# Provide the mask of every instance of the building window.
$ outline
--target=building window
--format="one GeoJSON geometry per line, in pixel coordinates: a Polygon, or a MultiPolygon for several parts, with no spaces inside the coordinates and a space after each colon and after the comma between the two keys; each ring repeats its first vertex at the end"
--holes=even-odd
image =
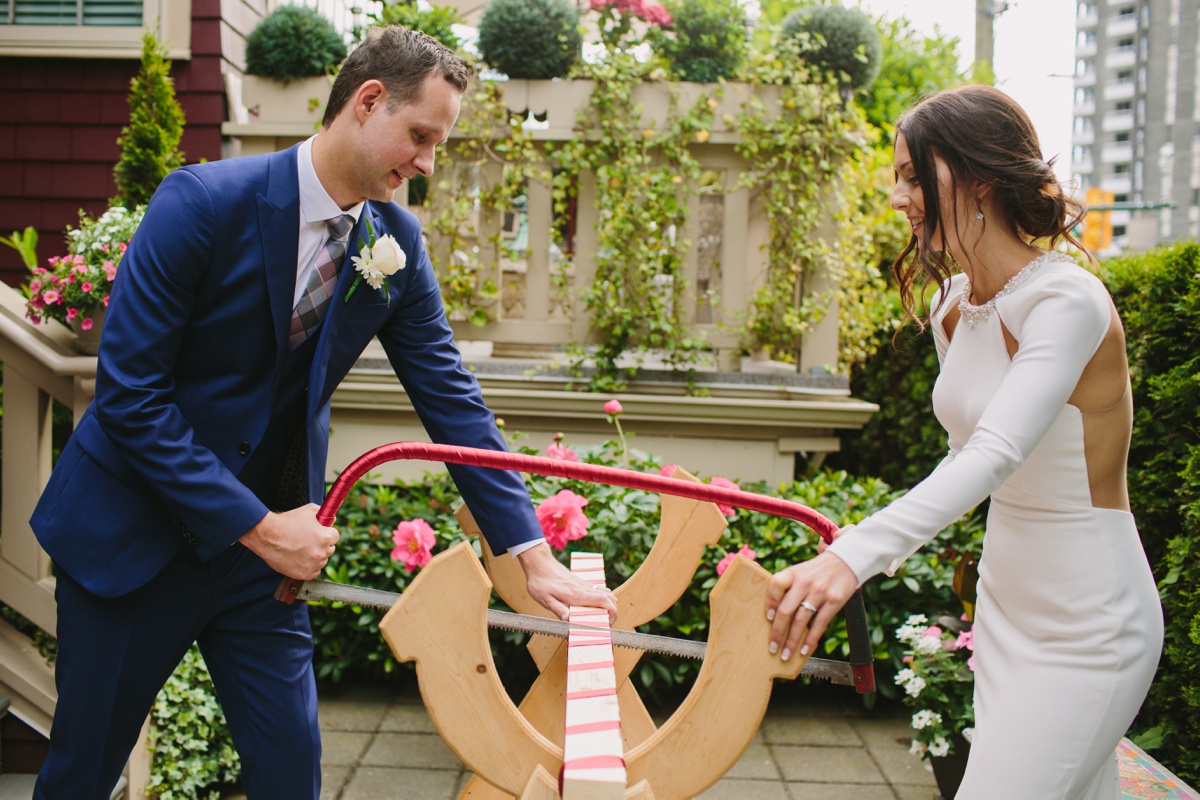
{"type": "Polygon", "coordinates": [[[1113,237],[1120,237],[1125,236],[1127,231],[1125,225],[1114,225],[1112,228],[1112,233],[1113,237]]]}
{"type": "Polygon", "coordinates": [[[1094,131],[1094,124],[1091,117],[1081,116],[1074,117],[1073,132],[1076,134],[1085,134],[1094,131]]]}
{"type": "Polygon", "coordinates": [[[1120,194],[1114,194],[1113,198],[1113,202],[1117,202],[1122,203],[1129,201],[1129,195],[1124,193],[1120,194]]]}
{"type": "Polygon", "coordinates": [[[1117,71],[1116,78],[1118,82],[1129,82],[1133,81],[1134,73],[1132,69],[1117,71]]]}
{"type": "Polygon", "coordinates": [[[143,0],[0,0],[6,7],[6,21],[10,24],[20,25],[87,26],[115,26],[138,27],[143,24],[143,0]]]}
{"type": "Polygon", "coordinates": [[[1132,101],[1126,100],[1117,102],[1114,107],[1116,112],[1124,113],[1132,111],[1132,101]]]}
{"type": "Polygon", "coordinates": [[[1113,173],[1119,175],[1125,175],[1130,173],[1130,163],[1118,163],[1113,165],[1113,173]]]}
{"type": "Polygon", "coordinates": [[[1137,10],[1131,6],[1130,7],[1122,8],[1118,11],[1118,18],[1123,20],[1134,16],[1137,10]]]}
{"type": "Polygon", "coordinates": [[[1078,87],[1076,90],[1076,95],[1075,99],[1077,104],[1082,104],[1093,103],[1095,99],[1094,89],[1090,87],[1078,87]]]}
{"type": "Polygon", "coordinates": [[[1114,142],[1120,144],[1128,143],[1130,140],[1130,133],[1127,131],[1123,132],[1119,132],[1114,135],[1114,142]]]}

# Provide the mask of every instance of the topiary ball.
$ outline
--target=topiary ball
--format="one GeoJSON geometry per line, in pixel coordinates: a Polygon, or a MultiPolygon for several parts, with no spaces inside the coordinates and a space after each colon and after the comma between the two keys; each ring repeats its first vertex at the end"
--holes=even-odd
{"type": "Polygon", "coordinates": [[[571,0],[492,0],[485,9],[478,27],[478,45],[481,56],[490,66],[512,78],[545,79],[565,76],[580,56],[582,44],[578,13],[571,0]]]}
{"type": "Polygon", "coordinates": [[[714,82],[720,79],[734,77],[743,62],[747,48],[747,19],[745,11],[739,0],[668,0],[667,7],[673,20],[669,31],[659,28],[652,28],[654,49],[666,59],[674,76],[681,80],[697,82],[714,82]]]}
{"type": "Polygon", "coordinates": [[[287,83],[298,78],[320,76],[339,65],[346,58],[347,49],[343,38],[330,21],[311,8],[302,6],[284,5],[278,7],[262,19],[246,39],[246,73],[273,78],[287,83]]]}
{"type": "Polygon", "coordinates": [[[867,88],[878,75],[881,67],[882,47],[881,37],[870,17],[861,10],[837,5],[799,8],[787,15],[781,25],[785,37],[794,37],[801,33],[808,33],[812,41],[812,49],[804,53],[805,59],[822,70],[833,73],[839,81],[854,89],[867,88]]]}

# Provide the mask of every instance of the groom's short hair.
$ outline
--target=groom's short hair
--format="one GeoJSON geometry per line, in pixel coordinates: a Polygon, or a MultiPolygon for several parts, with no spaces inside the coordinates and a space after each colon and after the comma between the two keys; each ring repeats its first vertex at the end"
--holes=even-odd
{"type": "Polygon", "coordinates": [[[427,34],[398,25],[374,27],[361,44],[357,46],[342,65],[334,81],[323,117],[323,126],[328,127],[361,85],[368,80],[377,79],[383,83],[387,91],[389,108],[420,101],[426,78],[432,74],[441,76],[461,93],[466,91],[472,71],[454,51],[427,34]]]}

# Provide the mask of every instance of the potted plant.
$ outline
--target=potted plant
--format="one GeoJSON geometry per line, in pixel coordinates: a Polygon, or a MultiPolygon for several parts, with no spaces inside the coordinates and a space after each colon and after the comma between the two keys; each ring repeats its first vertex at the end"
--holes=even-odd
{"type": "Polygon", "coordinates": [[[97,352],[100,331],[113,280],[127,246],[144,213],[144,207],[138,207],[131,211],[115,205],[94,220],[81,212],[79,228],[66,231],[69,243],[67,255],[49,257],[46,266],[32,268],[33,277],[28,286],[27,316],[34,324],[53,319],[71,327],[76,332],[80,352],[93,355],[97,352]]]}
{"type": "Polygon", "coordinates": [[[246,38],[246,74],[242,76],[241,103],[261,121],[319,123],[328,93],[330,79],[347,55],[345,40],[331,22],[314,9],[306,6],[282,5],[264,17],[246,38]]]}
{"type": "Polygon", "coordinates": [[[965,614],[961,619],[943,615],[930,625],[925,615],[913,615],[896,632],[897,639],[906,646],[905,667],[896,674],[895,682],[905,690],[904,703],[915,710],[912,719],[913,738],[911,752],[930,760],[942,797],[953,798],[962,779],[974,726],[973,694],[974,688],[973,631],[965,614]]]}

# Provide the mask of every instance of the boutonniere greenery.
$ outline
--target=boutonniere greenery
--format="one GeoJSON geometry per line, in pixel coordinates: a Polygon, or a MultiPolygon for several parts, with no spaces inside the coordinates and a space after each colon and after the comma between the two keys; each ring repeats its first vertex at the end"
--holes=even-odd
{"type": "Polygon", "coordinates": [[[381,289],[390,304],[390,299],[388,277],[406,267],[406,255],[392,235],[388,234],[377,238],[373,231],[369,217],[366,217],[366,224],[369,241],[363,241],[360,237],[360,253],[352,258],[357,274],[353,283],[345,295],[345,302],[349,300],[361,282],[365,281],[374,289],[381,289]]]}

